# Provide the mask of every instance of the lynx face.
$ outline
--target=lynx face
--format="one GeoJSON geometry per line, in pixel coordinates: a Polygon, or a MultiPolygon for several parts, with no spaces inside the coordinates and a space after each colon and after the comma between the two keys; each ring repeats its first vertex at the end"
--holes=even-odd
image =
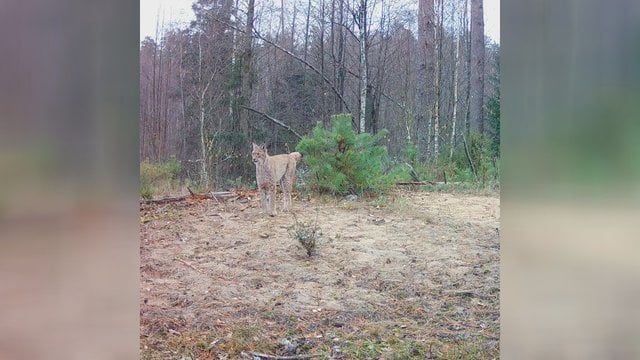
{"type": "Polygon", "coordinates": [[[252,155],[251,153],[253,163],[256,164],[263,163],[266,159],[266,149],[264,145],[257,145],[254,142],[253,145],[252,155]]]}

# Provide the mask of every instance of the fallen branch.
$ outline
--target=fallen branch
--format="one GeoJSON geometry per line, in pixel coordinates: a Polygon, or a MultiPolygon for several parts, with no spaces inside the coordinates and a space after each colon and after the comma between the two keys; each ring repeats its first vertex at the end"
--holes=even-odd
{"type": "Polygon", "coordinates": [[[485,295],[480,293],[475,290],[468,289],[465,289],[461,290],[445,290],[444,293],[448,295],[468,297],[472,297],[484,299],[491,299],[492,297],[488,295],[485,295]]]}
{"type": "Polygon", "coordinates": [[[194,193],[188,188],[192,198],[199,199],[210,199],[218,201],[219,200],[226,201],[230,199],[235,200],[240,197],[236,192],[228,191],[212,192],[205,194],[200,194],[194,193]]]}
{"type": "Polygon", "coordinates": [[[158,199],[154,199],[144,200],[143,203],[147,205],[152,204],[164,204],[183,201],[188,199],[205,200],[212,200],[221,201],[236,200],[242,197],[242,196],[235,192],[228,191],[214,192],[203,194],[194,193],[191,189],[186,187],[190,194],[182,196],[174,197],[169,197],[158,199]]]}
{"type": "Polygon", "coordinates": [[[415,182],[422,182],[422,181],[417,173],[413,167],[409,163],[405,163],[405,165],[409,167],[409,172],[412,178],[415,182]]]}
{"type": "Polygon", "coordinates": [[[174,259],[186,265],[196,271],[200,273],[202,273],[202,271],[201,270],[197,268],[193,265],[187,262],[186,261],[179,258],[176,258],[174,259]]]}
{"type": "Polygon", "coordinates": [[[215,192],[207,194],[207,195],[209,199],[213,199],[225,201],[238,199],[240,196],[233,192],[215,192]]]}
{"type": "Polygon", "coordinates": [[[453,185],[462,184],[462,182],[439,182],[425,181],[423,182],[400,182],[396,183],[397,186],[408,185],[413,185],[417,186],[430,184],[431,185],[440,185],[451,184],[453,185]]]}
{"type": "Polygon", "coordinates": [[[191,198],[205,200],[203,199],[207,199],[207,196],[204,194],[200,194],[194,193],[188,186],[187,189],[189,191],[190,195],[191,198]]]}
{"type": "Polygon", "coordinates": [[[259,358],[271,360],[301,360],[310,359],[313,357],[317,357],[321,356],[319,354],[305,355],[284,356],[280,356],[264,354],[255,352],[250,352],[247,354],[243,352],[242,354],[246,357],[246,356],[250,356],[249,358],[259,357],[259,358]]]}
{"type": "Polygon", "coordinates": [[[431,185],[435,185],[436,183],[430,181],[426,181],[424,182],[399,182],[395,184],[398,185],[415,185],[417,186],[431,184],[431,185]]]}
{"type": "Polygon", "coordinates": [[[148,205],[151,204],[167,204],[167,203],[183,201],[189,197],[189,196],[184,195],[186,196],[173,197],[169,197],[158,199],[148,199],[143,201],[145,205],[146,204],[148,205]]]}

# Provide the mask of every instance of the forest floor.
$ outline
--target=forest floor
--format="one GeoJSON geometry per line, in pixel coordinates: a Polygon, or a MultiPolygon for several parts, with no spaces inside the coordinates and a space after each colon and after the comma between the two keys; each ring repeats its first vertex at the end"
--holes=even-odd
{"type": "Polygon", "coordinates": [[[142,359],[264,359],[251,353],[287,356],[315,355],[321,359],[492,359],[499,357],[499,229],[500,205],[498,194],[468,194],[397,190],[381,198],[294,197],[293,209],[296,216],[280,212],[274,218],[262,213],[256,193],[246,192],[240,199],[224,202],[213,200],[188,200],[161,205],[141,205],[140,277],[140,350],[142,359]],[[310,258],[288,231],[296,223],[316,223],[320,230],[316,253],[310,258]]]}

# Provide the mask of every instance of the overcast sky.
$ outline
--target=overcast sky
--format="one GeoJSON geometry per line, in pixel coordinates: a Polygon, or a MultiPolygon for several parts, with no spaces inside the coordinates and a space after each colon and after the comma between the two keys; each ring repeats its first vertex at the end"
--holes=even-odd
{"type": "MultiPolygon", "coordinates": [[[[164,14],[166,24],[172,23],[187,24],[193,19],[193,13],[191,9],[192,0],[140,0],[140,40],[144,39],[146,36],[155,37],[157,18],[157,14],[160,13],[162,22],[162,14],[164,14]]],[[[500,42],[500,0],[484,0],[484,8],[485,34],[496,42],[500,42]]]]}

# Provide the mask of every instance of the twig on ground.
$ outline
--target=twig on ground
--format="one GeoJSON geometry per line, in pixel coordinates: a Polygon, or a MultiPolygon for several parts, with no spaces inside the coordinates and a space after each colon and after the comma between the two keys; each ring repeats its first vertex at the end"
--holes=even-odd
{"type": "Polygon", "coordinates": [[[444,293],[449,295],[460,296],[466,296],[479,298],[488,299],[486,298],[491,298],[491,296],[485,295],[478,292],[474,290],[445,290],[444,293]]]}
{"type": "Polygon", "coordinates": [[[184,200],[188,198],[190,196],[180,196],[178,197],[170,197],[158,199],[149,199],[141,201],[146,205],[155,204],[165,204],[175,202],[179,202],[184,200]]]}
{"type": "Polygon", "coordinates": [[[191,264],[182,259],[178,258],[176,258],[174,259],[186,265],[196,271],[200,273],[202,273],[202,271],[191,264]]]}
{"type": "Polygon", "coordinates": [[[421,182],[397,182],[396,185],[415,185],[415,186],[431,184],[431,185],[435,185],[435,183],[430,181],[423,181],[425,182],[419,181],[421,182]]]}
{"type": "Polygon", "coordinates": [[[264,354],[255,352],[251,352],[247,353],[242,352],[242,355],[249,358],[258,357],[263,359],[274,360],[299,360],[310,359],[313,357],[318,357],[321,355],[317,354],[305,355],[284,356],[280,356],[264,354]]]}

